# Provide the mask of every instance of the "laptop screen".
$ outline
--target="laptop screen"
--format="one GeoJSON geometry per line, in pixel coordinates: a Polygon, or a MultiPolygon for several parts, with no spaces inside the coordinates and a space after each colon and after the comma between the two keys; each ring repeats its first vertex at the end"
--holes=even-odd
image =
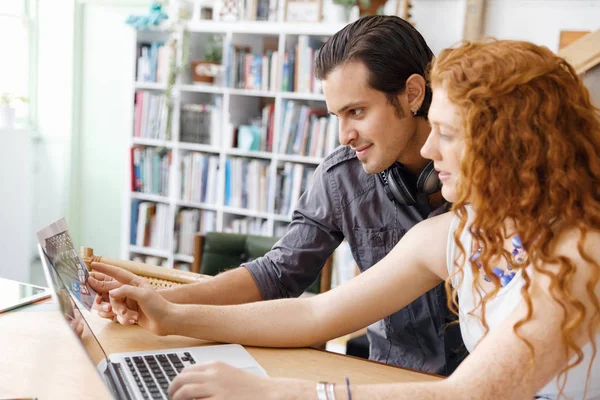
{"type": "Polygon", "coordinates": [[[83,261],[74,247],[73,242],[69,234],[67,225],[64,218],[49,225],[38,232],[37,235],[38,241],[45,255],[71,295],[87,310],[91,310],[96,294],[87,282],[89,273],[83,261]]]}
{"type": "Polygon", "coordinates": [[[57,272],[53,264],[50,259],[40,246],[40,256],[48,284],[64,318],[75,334],[80,340],[88,355],[96,367],[102,360],[108,359],[98,340],[90,328],[87,322],[83,316],[81,310],[67,288],[61,277],[57,272]]]}

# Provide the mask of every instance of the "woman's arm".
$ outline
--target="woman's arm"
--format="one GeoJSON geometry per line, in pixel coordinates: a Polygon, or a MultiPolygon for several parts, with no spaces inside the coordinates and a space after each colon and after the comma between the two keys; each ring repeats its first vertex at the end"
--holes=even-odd
{"type": "MultiPolygon", "coordinates": [[[[190,305],[165,303],[169,311],[160,313],[160,320],[147,326],[157,334],[176,334],[217,341],[269,347],[300,347],[322,342],[362,328],[406,306],[415,299],[441,282],[447,275],[445,263],[445,251],[451,215],[447,214],[424,221],[412,228],[386,257],[367,271],[338,288],[312,298],[287,299],[228,306],[190,305]]],[[[142,310],[149,309],[160,300],[152,290],[125,286],[110,293],[116,301],[136,300],[142,310]]]]}
{"type": "MultiPolygon", "coordinates": [[[[530,399],[561,371],[567,363],[564,351],[561,326],[563,318],[563,310],[553,299],[550,294],[550,280],[545,276],[536,273],[532,278],[532,285],[529,291],[533,309],[531,319],[518,331],[533,345],[535,356],[532,361],[530,351],[526,344],[513,333],[514,325],[527,314],[527,306],[523,301],[508,318],[493,332],[488,334],[468,357],[447,380],[433,383],[426,383],[353,386],[352,391],[352,400],[371,399],[488,399],[492,398],[513,399],[530,399]]],[[[588,330],[591,318],[596,313],[595,322],[598,323],[597,310],[593,304],[600,298],[600,283],[593,288],[595,299],[586,293],[586,285],[592,276],[598,276],[598,268],[582,259],[577,252],[578,232],[570,232],[562,239],[557,248],[557,254],[570,258],[574,263],[576,269],[569,285],[571,292],[586,310],[586,318],[575,332],[576,343],[581,347],[590,341],[588,330]]],[[[596,263],[600,262],[600,234],[589,234],[586,246],[587,252],[596,263]]],[[[558,265],[545,265],[544,269],[554,273],[558,271],[558,265]]],[[[346,389],[340,388],[336,394],[342,399],[346,389]]],[[[567,309],[567,313],[574,315],[576,309],[567,309]]],[[[596,326],[592,332],[596,335],[600,327],[596,326]]],[[[310,392],[308,384],[305,389],[306,393],[310,392]]],[[[586,368],[590,365],[588,358],[586,368]]]]}

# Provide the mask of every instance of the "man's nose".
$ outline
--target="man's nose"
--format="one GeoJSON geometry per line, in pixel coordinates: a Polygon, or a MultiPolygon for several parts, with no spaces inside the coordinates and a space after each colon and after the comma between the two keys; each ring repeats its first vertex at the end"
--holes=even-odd
{"type": "Polygon", "coordinates": [[[339,138],[340,144],[347,146],[351,144],[358,136],[358,133],[352,124],[347,122],[340,119],[339,122],[339,138]]]}

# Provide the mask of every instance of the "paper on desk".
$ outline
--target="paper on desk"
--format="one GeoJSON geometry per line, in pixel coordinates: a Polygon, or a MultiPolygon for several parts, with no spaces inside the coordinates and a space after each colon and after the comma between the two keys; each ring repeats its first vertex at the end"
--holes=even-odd
{"type": "Polygon", "coordinates": [[[69,234],[66,219],[62,218],[40,230],[37,234],[38,241],[47,255],[52,265],[73,297],[88,310],[92,309],[96,293],[88,284],[89,273],[83,261],[74,247],[73,242],[69,234]]]}

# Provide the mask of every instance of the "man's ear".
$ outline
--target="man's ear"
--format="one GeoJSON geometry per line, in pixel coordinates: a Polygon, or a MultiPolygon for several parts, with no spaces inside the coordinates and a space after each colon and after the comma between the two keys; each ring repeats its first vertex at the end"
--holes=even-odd
{"type": "Polygon", "coordinates": [[[426,89],[426,82],[423,76],[417,74],[413,74],[407,79],[405,92],[407,96],[408,105],[410,110],[414,113],[415,110],[419,110],[424,100],[426,89]]]}

